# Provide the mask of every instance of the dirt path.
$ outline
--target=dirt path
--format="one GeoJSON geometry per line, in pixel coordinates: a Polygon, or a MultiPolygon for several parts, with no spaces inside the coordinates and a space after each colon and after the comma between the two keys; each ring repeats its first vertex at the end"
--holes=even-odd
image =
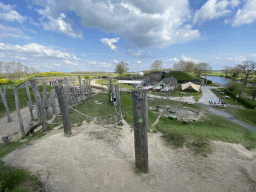
{"type": "Polygon", "coordinates": [[[256,187],[256,150],[252,151],[248,151],[240,144],[233,144],[216,141],[211,142],[214,152],[206,158],[198,156],[193,156],[193,152],[185,148],[176,150],[166,144],[161,137],[162,133],[148,133],[149,165],[149,173],[140,175],[135,174],[133,168],[135,161],[133,132],[130,126],[125,121],[121,130],[113,128],[104,128],[92,123],[83,125],[72,130],[73,136],[70,138],[64,136],[63,129],[54,130],[39,140],[33,141],[32,145],[27,145],[14,151],[2,159],[5,162],[10,165],[26,168],[33,173],[41,174],[40,178],[45,184],[47,191],[63,191],[67,192],[98,191],[115,191],[134,192],[145,191],[154,192],[158,191],[179,192],[203,191],[212,192],[226,191],[241,192],[241,191],[250,192],[255,191],[256,187]]]}

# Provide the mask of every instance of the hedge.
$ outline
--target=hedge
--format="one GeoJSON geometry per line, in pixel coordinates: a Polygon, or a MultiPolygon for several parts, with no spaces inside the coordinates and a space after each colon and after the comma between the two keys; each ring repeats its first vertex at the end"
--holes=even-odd
{"type": "MultiPolygon", "coordinates": [[[[256,107],[256,103],[252,100],[247,98],[242,97],[238,97],[237,100],[238,101],[251,109],[254,109],[256,107]]],[[[235,99],[236,98],[236,94],[232,92],[227,89],[223,89],[225,92],[226,90],[227,95],[228,95],[235,99]]]]}

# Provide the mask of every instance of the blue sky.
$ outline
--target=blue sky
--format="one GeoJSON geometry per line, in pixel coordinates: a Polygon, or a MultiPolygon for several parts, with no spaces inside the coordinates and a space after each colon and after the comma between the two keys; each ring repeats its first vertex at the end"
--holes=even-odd
{"type": "Polygon", "coordinates": [[[16,61],[40,71],[58,71],[62,72],[83,71],[113,71],[117,63],[123,60],[127,61],[131,72],[149,69],[150,65],[157,59],[163,61],[165,68],[171,68],[173,64],[181,60],[198,62],[208,62],[214,70],[221,70],[225,65],[234,66],[246,60],[256,61],[256,0],[177,0],[172,1],[167,0],[62,0],[0,0],[0,60],[4,62],[16,61]]]}

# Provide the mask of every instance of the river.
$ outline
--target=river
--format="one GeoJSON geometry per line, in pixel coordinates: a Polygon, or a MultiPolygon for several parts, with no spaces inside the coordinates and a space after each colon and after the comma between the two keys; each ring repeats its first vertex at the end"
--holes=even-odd
{"type": "MultiPolygon", "coordinates": [[[[207,79],[212,81],[213,83],[217,83],[222,85],[226,85],[226,84],[231,81],[233,80],[228,78],[216,76],[207,76],[207,78],[207,79]]],[[[204,78],[206,78],[205,76],[201,76],[204,78]]]]}

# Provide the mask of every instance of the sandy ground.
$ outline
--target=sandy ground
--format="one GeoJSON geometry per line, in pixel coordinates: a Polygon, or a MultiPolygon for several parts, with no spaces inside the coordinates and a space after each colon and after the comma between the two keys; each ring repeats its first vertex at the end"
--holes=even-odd
{"type": "Polygon", "coordinates": [[[134,134],[130,126],[125,121],[121,130],[113,128],[104,128],[92,123],[85,123],[81,126],[72,130],[73,137],[64,137],[63,129],[53,130],[41,139],[32,142],[32,145],[26,145],[14,151],[2,159],[6,164],[25,168],[33,173],[42,175],[40,177],[45,184],[47,191],[122,191],[168,191],[173,192],[184,191],[197,192],[202,191],[215,192],[223,191],[242,192],[240,191],[251,192],[256,191],[256,150],[248,151],[240,144],[225,143],[220,141],[212,141],[211,144],[214,152],[206,158],[198,156],[194,156],[192,151],[186,148],[182,149],[174,149],[165,142],[161,137],[161,133],[148,133],[149,163],[149,173],[138,175],[134,172],[133,167],[135,162],[134,147],[134,134]]]}
{"type": "MultiPolygon", "coordinates": [[[[101,127],[92,123],[84,123],[79,127],[72,128],[72,137],[65,137],[62,129],[55,129],[51,131],[41,139],[33,141],[30,145],[25,145],[9,154],[1,159],[9,165],[25,168],[35,174],[40,174],[40,178],[45,184],[46,191],[84,192],[97,191],[112,191],[137,192],[141,191],[158,192],[206,192],[252,192],[256,191],[256,150],[248,151],[242,144],[234,144],[217,141],[211,141],[211,146],[214,152],[207,157],[193,156],[193,151],[185,147],[182,149],[175,149],[164,141],[161,137],[162,133],[148,133],[149,165],[149,174],[136,174],[133,168],[135,163],[134,144],[134,133],[129,125],[123,120],[124,124],[121,129],[101,127]]],[[[1,118],[0,123],[1,127],[0,132],[1,136],[16,132],[20,134],[17,117],[12,122],[8,123],[6,118],[1,118]],[[8,127],[3,127],[3,125],[8,124],[8,127]]],[[[29,121],[29,112],[26,107],[22,113],[23,119],[29,121]],[[27,109],[27,116],[24,115],[27,109]]]]}

